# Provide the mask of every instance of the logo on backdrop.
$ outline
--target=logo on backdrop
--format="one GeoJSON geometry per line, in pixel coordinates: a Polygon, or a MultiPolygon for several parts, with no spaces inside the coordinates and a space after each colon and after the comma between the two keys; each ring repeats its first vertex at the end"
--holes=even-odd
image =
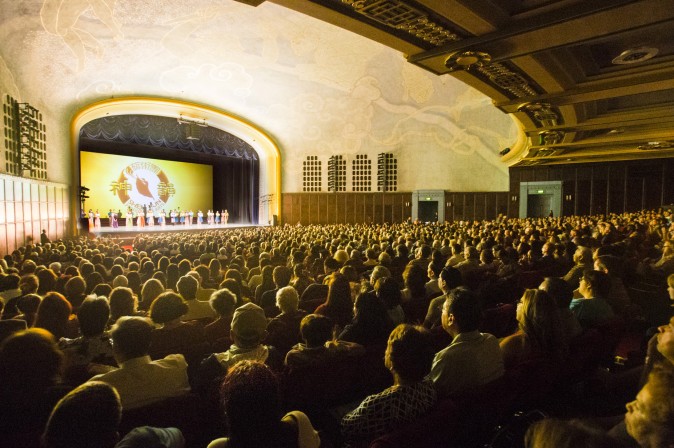
{"type": "Polygon", "coordinates": [[[149,162],[135,162],[122,170],[117,181],[111,183],[111,191],[113,195],[117,195],[122,203],[128,207],[139,208],[146,207],[157,210],[163,208],[171,196],[175,195],[175,188],[161,168],[149,162]]]}

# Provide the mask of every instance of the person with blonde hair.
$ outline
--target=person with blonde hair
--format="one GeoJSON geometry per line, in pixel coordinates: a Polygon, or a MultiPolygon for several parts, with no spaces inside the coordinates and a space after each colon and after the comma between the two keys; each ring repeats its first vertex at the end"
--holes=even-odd
{"type": "Polygon", "coordinates": [[[565,420],[548,418],[534,423],[527,431],[525,438],[525,448],[613,448],[620,445],[617,441],[609,436],[602,430],[589,426],[585,423],[577,419],[569,420],[565,420]]]}
{"type": "Polygon", "coordinates": [[[503,339],[500,343],[500,347],[503,354],[504,364],[508,368],[531,359],[544,358],[556,361],[561,361],[568,351],[567,341],[564,335],[559,310],[556,303],[545,291],[536,289],[527,289],[518,303],[516,314],[519,330],[515,333],[503,339]]]}
{"type": "Polygon", "coordinates": [[[647,448],[674,447],[674,368],[670,365],[662,364],[653,369],[648,378],[647,382],[637,395],[634,401],[626,404],[625,424],[628,434],[638,443],[641,448],[647,448]]]}

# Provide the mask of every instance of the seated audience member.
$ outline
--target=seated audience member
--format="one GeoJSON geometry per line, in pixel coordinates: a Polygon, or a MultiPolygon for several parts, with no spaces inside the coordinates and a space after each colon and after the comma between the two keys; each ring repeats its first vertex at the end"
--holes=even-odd
{"type": "Polygon", "coordinates": [[[293,277],[290,284],[295,288],[299,296],[303,294],[307,287],[313,283],[312,279],[310,278],[305,266],[301,263],[297,263],[293,268],[293,277]]]}
{"type": "MultiPolygon", "coordinates": [[[[33,274],[28,274],[19,278],[17,285],[20,294],[11,294],[11,297],[4,297],[5,303],[3,313],[3,319],[9,319],[14,317],[19,314],[19,311],[17,305],[19,298],[28,294],[36,294],[39,286],[39,281],[37,276],[33,274]]],[[[13,276],[17,274],[11,274],[6,277],[8,281],[12,281],[16,280],[13,276]]]]}
{"type": "Polygon", "coordinates": [[[115,358],[120,367],[110,372],[93,377],[90,381],[103,381],[115,387],[119,393],[123,408],[130,409],[150,404],[163,399],[188,393],[190,389],[187,373],[187,364],[183,355],[179,354],[172,354],[163,359],[152,361],[149,355],[149,349],[152,338],[153,326],[146,318],[126,316],[119,319],[111,331],[115,358]]]}
{"type": "MultiPolygon", "coordinates": [[[[28,328],[27,322],[22,319],[7,319],[3,320],[0,320],[0,344],[6,339],[13,334],[28,328]]],[[[4,304],[0,298],[0,314],[4,304]]]]}
{"type": "Polygon", "coordinates": [[[51,332],[58,340],[63,337],[72,337],[76,335],[76,325],[70,321],[72,310],[71,304],[67,301],[63,295],[55,292],[50,292],[45,295],[38,308],[35,319],[34,327],[43,328],[51,332]]]}
{"type": "Polygon", "coordinates": [[[562,331],[565,336],[567,341],[571,341],[575,337],[581,334],[583,330],[575,315],[569,307],[573,298],[573,291],[568,283],[561,278],[553,277],[546,277],[539,287],[539,289],[545,291],[556,303],[559,311],[562,331]]]}
{"type": "Polygon", "coordinates": [[[52,411],[42,436],[43,448],[113,448],[119,439],[118,429],[121,419],[122,408],[119,395],[113,387],[103,382],[88,382],[73,390],[58,402],[52,411]]]}
{"type": "Polygon", "coordinates": [[[110,314],[109,326],[112,326],[121,316],[132,316],[139,315],[137,308],[138,303],[136,297],[130,288],[121,286],[113,288],[109,298],[110,314]]]}
{"type": "Polygon", "coordinates": [[[506,369],[530,360],[544,358],[552,361],[561,362],[568,351],[568,344],[562,329],[557,303],[543,290],[527,289],[518,303],[516,314],[519,330],[515,333],[501,340],[500,345],[506,369]]]}
{"type": "Polygon", "coordinates": [[[16,305],[19,312],[19,314],[14,317],[14,319],[25,320],[27,327],[31,327],[36,319],[37,311],[42,299],[39,295],[35,294],[27,294],[20,297],[18,300],[16,305]]]}
{"type": "Polygon", "coordinates": [[[292,411],[283,416],[281,411],[278,380],[273,372],[261,362],[246,360],[236,363],[230,370],[221,385],[221,400],[229,431],[229,437],[213,440],[207,448],[251,448],[255,447],[276,448],[294,447],[299,448],[318,448],[321,443],[319,435],[314,429],[308,417],[300,411],[292,411]]]}
{"type": "Polygon", "coordinates": [[[17,300],[22,294],[19,284],[21,277],[15,273],[10,273],[0,277],[0,301],[3,302],[5,309],[3,309],[2,320],[9,319],[15,316],[18,312],[16,305],[17,300]],[[8,304],[11,308],[6,308],[8,304]]]}
{"type": "Polygon", "coordinates": [[[208,302],[196,300],[196,296],[198,289],[198,280],[192,276],[188,275],[184,275],[177,281],[177,291],[185,301],[188,309],[182,318],[183,321],[194,320],[211,320],[216,317],[215,313],[208,302]]]}
{"type": "Polygon", "coordinates": [[[574,266],[566,273],[563,278],[574,290],[578,288],[581,279],[584,275],[586,273],[593,270],[593,266],[592,253],[591,248],[580,246],[575,251],[573,257],[574,266]]]}
{"type": "Polygon", "coordinates": [[[159,295],[165,291],[163,284],[157,279],[152,278],[146,281],[141,288],[140,301],[138,304],[138,308],[145,311],[148,311],[154,301],[159,295]]]}
{"type": "Polygon", "coordinates": [[[446,266],[441,272],[438,280],[438,284],[443,294],[442,295],[431,300],[424,322],[424,327],[428,329],[441,326],[442,308],[446,300],[446,295],[453,289],[462,285],[462,277],[460,271],[452,267],[446,266]]]}
{"type": "Polygon", "coordinates": [[[122,440],[118,441],[120,436],[118,432],[122,409],[120,398],[116,390],[106,383],[98,381],[85,383],[72,391],[57,403],[52,412],[42,436],[43,448],[184,448],[185,440],[178,428],[155,428],[146,426],[133,429],[122,440]]]}
{"type": "Polygon", "coordinates": [[[444,267],[443,263],[439,261],[431,261],[428,266],[427,275],[430,280],[425,284],[426,297],[435,297],[442,294],[442,291],[438,283],[439,277],[443,267],[444,267]]]}
{"type": "Polygon", "coordinates": [[[300,322],[307,313],[298,309],[299,299],[297,291],[291,286],[286,286],[279,289],[276,294],[276,306],[282,313],[270,320],[267,326],[267,336],[264,343],[275,347],[282,356],[286,354],[290,348],[301,340],[300,331],[300,322]]]}
{"type": "Polygon", "coordinates": [[[75,339],[62,338],[59,342],[59,346],[64,353],[66,364],[66,372],[72,368],[87,368],[91,363],[112,366],[116,366],[110,335],[106,330],[109,319],[110,310],[108,302],[104,297],[97,297],[89,296],[82,304],[77,313],[81,336],[75,339]]]}
{"type": "Polygon", "coordinates": [[[340,340],[332,340],[333,336],[333,326],[331,321],[327,317],[315,314],[311,314],[304,317],[300,324],[300,331],[303,342],[295,345],[287,354],[285,358],[285,365],[291,370],[306,366],[315,365],[333,359],[337,359],[341,356],[356,356],[365,353],[364,347],[359,344],[340,340]]]}
{"type": "Polygon", "coordinates": [[[133,429],[128,433],[116,444],[114,448],[185,448],[186,442],[181,430],[175,427],[161,428],[145,426],[141,426],[133,429]]]}
{"type": "Polygon", "coordinates": [[[216,313],[218,317],[215,321],[209,324],[204,327],[204,333],[206,340],[213,343],[219,340],[230,340],[231,323],[236,306],[236,297],[232,292],[227,289],[221,289],[212,293],[209,302],[211,307],[216,313]]]}
{"type": "Polygon", "coordinates": [[[70,390],[61,384],[61,376],[63,361],[63,354],[59,349],[53,335],[44,329],[33,328],[15,333],[7,338],[0,346],[0,416],[0,440],[3,447],[8,436],[35,433],[36,440],[45,424],[51,410],[58,400],[70,390]]]}
{"type": "Polygon", "coordinates": [[[316,308],[315,313],[323,315],[331,319],[333,324],[343,328],[351,322],[353,315],[353,303],[351,299],[351,292],[349,280],[342,274],[337,272],[333,273],[329,281],[329,287],[326,302],[316,308]]]}
{"type": "Polygon", "coordinates": [[[275,288],[267,291],[262,294],[260,298],[259,305],[261,307],[265,310],[265,314],[270,317],[274,317],[280,311],[275,307],[277,293],[279,289],[289,285],[292,275],[292,271],[287,266],[278,266],[274,268],[272,276],[275,288]]]}
{"type": "Polygon", "coordinates": [[[428,280],[426,273],[427,269],[424,269],[420,264],[408,264],[403,272],[403,280],[405,288],[401,292],[401,297],[402,303],[406,304],[412,302],[425,301],[426,297],[426,284],[428,280]]]}
{"type": "Polygon", "coordinates": [[[401,292],[396,281],[390,277],[378,279],[375,285],[376,296],[385,304],[388,316],[394,326],[405,322],[406,317],[401,304],[401,292]]]}
{"type": "Polygon", "coordinates": [[[159,326],[152,331],[152,340],[149,350],[149,354],[152,359],[158,359],[170,354],[181,354],[185,356],[189,364],[204,354],[206,350],[203,326],[198,321],[182,321],[188,310],[188,305],[178,293],[168,291],[159,295],[153,302],[150,308],[149,315],[153,322],[159,326]]]}
{"type": "Polygon", "coordinates": [[[429,377],[435,383],[439,396],[448,396],[478,386],[484,385],[501,377],[504,373],[503,357],[497,340],[493,335],[479,332],[478,328],[481,316],[481,307],[475,294],[464,288],[455,288],[448,294],[442,311],[442,327],[453,339],[449,346],[436,354],[429,377]]]}
{"type": "Polygon", "coordinates": [[[237,362],[243,360],[251,360],[266,363],[276,370],[279,370],[282,363],[282,358],[274,347],[268,346],[262,343],[266,335],[267,320],[262,309],[253,303],[248,303],[236,309],[232,319],[230,335],[233,344],[227,351],[213,354],[205,359],[201,364],[198,381],[200,388],[208,387],[214,379],[224,376],[229,368],[237,362]]]}
{"type": "Polygon", "coordinates": [[[357,298],[354,307],[354,317],[351,323],[347,325],[339,335],[338,339],[357,343],[366,346],[384,346],[393,326],[384,304],[377,296],[365,293],[361,293],[357,298]]]}
{"type": "Polygon", "coordinates": [[[591,427],[579,420],[563,420],[547,418],[534,423],[527,431],[525,437],[525,448],[532,448],[614,448],[621,445],[618,441],[610,437],[606,432],[596,428],[591,427]]]}
{"type": "Polygon", "coordinates": [[[642,448],[651,448],[670,447],[674,446],[674,368],[670,365],[662,365],[653,369],[648,378],[647,382],[637,395],[635,400],[626,405],[625,424],[628,433],[638,444],[642,448]]]}
{"type": "Polygon", "coordinates": [[[590,271],[583,274],[577,291],[582,296],[571,301],[570,308],[577,318],[582,327],[585,329],[599,325],[613,318],[614,314],[609,304],[605,299],[610,291],[610,280],[607,274],[597,271],[590,271]]]}
{"type": "Polygon", "coordinates": [[[367,397],[356,409],[344,416],[341,422],[341,433],[350,446],[367,446],[374,439],[412,421],[427,412],[436,402],[436,391],[432,382],[425,378],[430,370],[434,355],[428,331],[422,328],[401,324],[392,331],[389,337],[385,357],[385,364],[393,374],[394,380],[393,386],[377,394],[367,397]]]}
{"type": "Polygon", "coordinates": [[[69,301],[75,311],[77,309],[86,297],[86,284],[84,280],[81,276],[74,276],[67,280],[64,287],[64,295],[68,301],[69,301]]]}

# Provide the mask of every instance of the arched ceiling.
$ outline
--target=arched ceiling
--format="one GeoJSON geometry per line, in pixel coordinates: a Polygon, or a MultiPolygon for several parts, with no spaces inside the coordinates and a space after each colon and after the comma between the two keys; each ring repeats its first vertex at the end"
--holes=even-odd
{"type": "Polygon", "coordinates": [[[504,161],[521,165],[570,163],[672,156],[674,151],[674,1],[670,0],[312,0],[268,0],[306,13],[368,37],[405,53],[408,61],[438,75],[448,73],[489,96],[497,108],[520,121],[528,137],[528,145],[520,153],[504,155],[504,161]]]}
{"type": "MultiPolygon", "coordinates": [[[[400,48],[365,32],[366,38],[347,29],[350,23],[360,23],[317,3],[301,0],[286,2],[265,1],[256,7],[232,0],[162,0],[153,2],[133,0],[0,0],[0,91],[43,112],[47,129],[49,181],[71,182],[72,161],[67,153],[72,140],[69,127],[78,114],[93,105],[128,98],[154,99],[187,103],[251,123],[278,148],[283,174],[281,190],[287,192],[302,191],[301,163],[311,154],[325,161],[333,154],[355,159],[355,154],[365,154],[374,160],[382,152],[394,153],[400,163],[399,189],[404,192],[423,188],[471,191],[504,191],[508,185],[508,169],[498,152],[524,139],[513,118],[493,107],[489,98],[451,76],[440,76],[407,62],[404,55],[417,47],[407,44],[400,48]],[[326,11],[338,19],[337,26],[321,15],[326,11]]],[[[149,113],[135,108],[124,113],[149,113]]],[[[194,111],[193,120],[205,118],[194,111]]]]}

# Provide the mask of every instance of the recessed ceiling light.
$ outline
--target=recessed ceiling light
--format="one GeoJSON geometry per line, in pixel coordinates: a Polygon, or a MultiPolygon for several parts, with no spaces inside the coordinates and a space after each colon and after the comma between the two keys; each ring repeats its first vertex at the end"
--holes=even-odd
{"type": "Polygon", "coordinates": [[[658,54],[659,50],[657,48],[642,46],[644,47],[632,48],[624,51],[619,55],[612,60],[612,63],[616,65],[622,65],[640,63],[648,60],[652,58],[658,54]]]}
{"type": "Polygon", "coordinates": [[[610,129],[607,133],[609,135],[620,134],[625,132],[625,129],[621,127],[617,128],[610,129]]]}

